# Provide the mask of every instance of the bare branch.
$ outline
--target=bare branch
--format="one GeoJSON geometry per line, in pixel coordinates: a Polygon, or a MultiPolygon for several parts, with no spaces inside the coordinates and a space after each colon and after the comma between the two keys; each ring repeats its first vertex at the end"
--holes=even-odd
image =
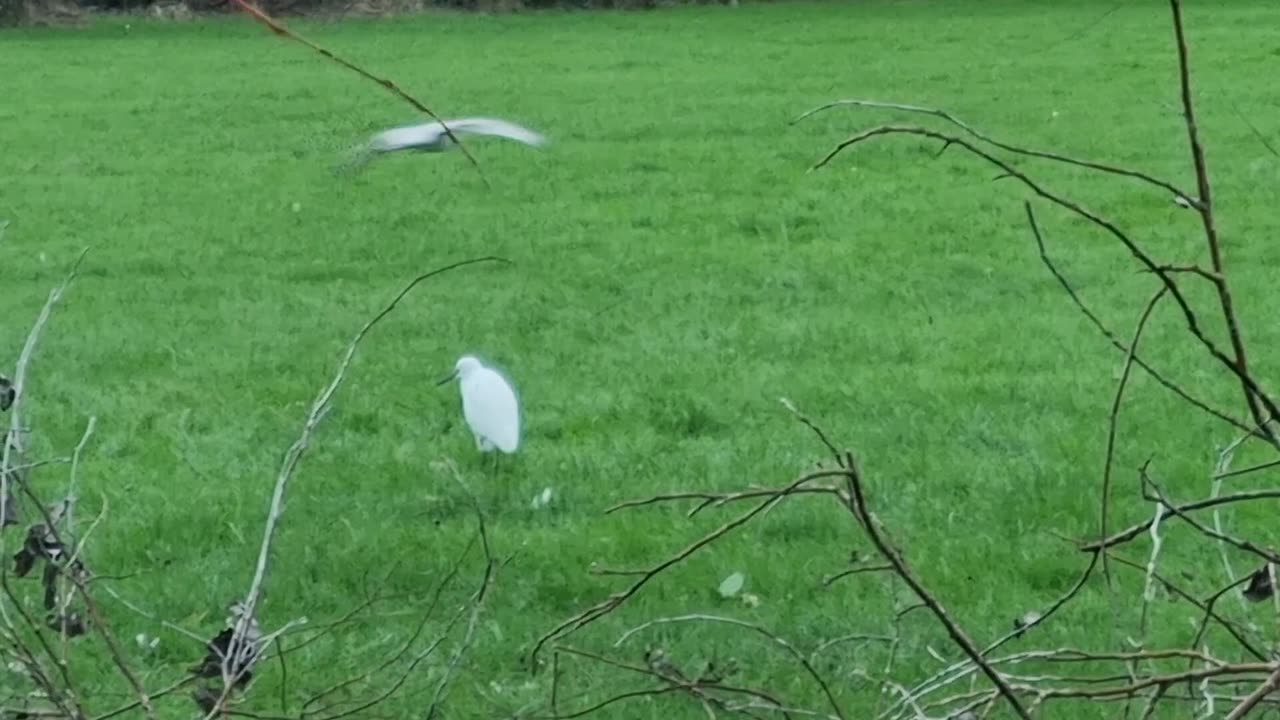
{"type": "MultiPolygon", "coordinates": [[[[11,383],[11,391],[14,398],[9,408],[10,426],[0,453],[0,524],[0,531],[9,517],[10,509],[7,504],[12,500],[12,490],[9,486],[13,466],[20,462],[24,451],[21,434],[23,429],[21,412],[23,408],[29,366],[41,334],[50,317],[54,307],[77,276],[81,263],[89,250],[87,246],[80,253],[63,282],[51,291],[28,336],[19,357],[11,383]]],[[[4,549],[3,536],[0,532],[0,551],[4,549]]],[[[0,563],[0,577],[7,571],[0,563]]]]}
{"type": "Polygon", "coordinates": [[[383,319],[419,284],[438,275],[466,266],[486,262],[510,262],[501,258],[489,256],[454,263],[418,276],[409,283],[378,313],[361,327],[349,344],[334,377],[315,400],[298,439],[287,451],[274,488],[254,576],[244,602],[245,611],[237,625],[228,656],[239,661],[245,659],[243,655],[249,648],[243,646],[249,623],[255,615],[257,605],[262,593],[268,567],[272,542],[284,509],[284,499],[288,484],[300,462],[316,429],[332,403],[334,397],[344,381],[355,354],[364,337],[383,319]]]}
{"type": "Polygon", "coordinates": [[[634,635],[656,625],[689,622],[701,622],[726,624],[747,629],[764,636],[780,647],[803,667],[805,671],[821,688],[836,715],[842,719],[846,717],[828,682],[818,672],[811,662],[790,643],[780,636],[758,625],[731,618],[701,614],[694,614],[674,617],[654,619],[624,632],[613,645],[618,648],[634,635]]]}
{"type": "Polygon", "coordinates": [[[427,720],[434,720],[445,698],[450,682],[456,673],[462,658],[472,645],[480,614],[491,587],[498,564],[493,554],[486,529],[484,515],[478,499],[463,480],[456,466],[452,462],[448,462],[454,479],[467,495],[473,507],[477,520],[477,528],[485,560],[485,568],[480,585],[473,597],[470,615],[463,639],[448,663],[444,672],[436,688],[426,714],[427,720]]]}
{"type": "MultiPolygon", "coordinates": [[[[813,169],[822,168],[845,149],[879,136],[902,134],[926,137],[949,142],[1000,168],[1010,177],[1016,179],[1039,196],[1083,218],[1105,230],[1122,243],[1141,264],[1156,275],[1167,288],[1181,309],[1189,331],[1212,356],[1237,377],[1249,393],[1251,408],[1254,401],[1261,404],[1271,417],[1280,417],[1280,409],[1272,398],[1262,390],[1247,368],[1221,350],[1205,333],[1197,316],[1177,284],[1175,274],[1164,270],[1117,225],[1076,203],[1048,190],[1025,174],[994,155],[961,138],[914,126],[897,126],[889,125],[876,127],[859,133],[842,142],[814,165],[813,169]]],[[[1265,418],[1255,413],[1256,423],[1270,436],[1271,432],[1265,418]]],[[[1273,445],[1280,445],[1280,441],[1271,438],[1273,445]]],[[[1215,271],[1222,272],[1215,266],[1215,271]]]]}
{"type": "Polygon", "coordinates": [[[660,563],[635,573],[640,576],[630,587],[609,597],[564,621],[538,639],[530,653],[531,669],[536,672],[539,653],[548,642],[568,635],[596,621],[612,612],[640,591],[646,584],[669,568],[683,561],[703,548],[747,523],[760,514],[771,508],[804,485],[815,480],[845,475],[844,471],[831,470],[811,473],[799,478],[747,512],[726,523],[660,563]]]}
{"type": "Polygon", "coordinates": [[[951,617],[941,604],[916,577],[899,551],[884,537],[877,518],[871,513],[863,494],[861,477],[851,456],[846,456],[850,494],[849,508],[858,520],[869,538],[883,557],[893,565],[898,576],[902,578],[944,627],[952,639],[984,673],[1019,717],[1025,720],[1031,720],[1031,715],[1019,699],[1013,688],[994,670],[968,636],[951,617]]]}
{"type": "MultiPolygon", "coordinates": [[[[1041,261],[1055,278],[1081,312],[1110,342],[1116,348],[1127,355],[1132,352],[1101,320],[1084,302],[1048,254],[1043,236],[1035,217],[1030,201],[1023,201],[1029,226],[1036,241],[1041,261]]],[[[1179,386],[1166,378],[1134,352],[1133,361],[1159,383],[1195,407],[1244,431],[1253,433],[1264,440],[1268,438],[1264,433],[1225,413],[1192,396],[1179,386]]]]}
{"type": "MultiPolygon", "coordinates": [[[[1183,519],[1188,512],[1234,503],[1247,502],[1262,499],[1280,499],[1280,489],[1250,491],[1218,496],[1165,508],[1161,521],[1173,515],[1183,519]]],[[[1153,520],[1149,519],[1136,524],[1105,539],[1080,545],[1080,551],[1094,553],[1104,548],[1119,545],[1134,539],[1149,529],[1153,520]]]]}
{"type": "Polygon", "coordinates": [[[1167,498],[1159,486],[1149,475],[1147,471],[1148,463],[1140,469],[1140,475],[1144,488],[1151,488],[1155,493],[1155,497],[1147,496],[1148,500],[1156,500],[1197,531],[1208,537],[1231,544],[1240,549],[1254,554],[1266,561],[1273,563],[1280,562],[1280,555],[1270,550],[1260,547],[1248,540],[1237,538],[1217,531],[1202,524],[1178,510],[1167,498]]]}
{"type": "Polygon", "coordinates": [[[1073,158],[1061,154],[1030,149],[999,141],[944,110],[906,104],[862,99],[845,99],[827,103],[804,113],[792,121],[792,125],[831,108],[851,106],[894,110],[937,117],[959,128],[969,135],[994,147],[1020,155],[1048,160],[1139,180],[1180,197],[1188,197],[1186,193],[1171,183],[1138,171],[1112,165],[1073,158]]]}
{"type": "Polygon", "coordinates": [[[481,169],[478,162],[462,142],[439,116],[424,104],[406,92],[391,80],[376,75],[352,62],[342,58],[331,51],[297,34],[247,0],[231,0],[238,6],[255,19],[267,26],[275,34],[286,37],[306,46],[334,62],[383,87],[413,107],[441,124],[450,140],[456,144],[480,175],[481,179],[489,186],[488,180],[481,169]]]}
{"type": "Polygon", "coordinates": [[[1260,685],[1234,708],[1230,712],[1224,720],[1238,720],[1244,717],[1266,697],[1280,688],[1280,668],[1278,668],[1260,685]]]}
{"type": "Polygon", "coordinates": [[[1274,439],[1269,422],[1280,415],[1280,411],[1265,397],[1250,375],[1246,350],[1224,266],[1221,245],[1217,232],[1211,186],[1204,152],[1197,129],[1189,68],[1189,57],[1182,18],[1180,0],[1169,0],[1176,41],[1182,106],[1187,135],[1197,179],[1198,205],[1213,270],[1217,277],[1214,283],[1234,355],[1234,365],[1242,381],[1242,388],[1256,423],[1274,439]]]}
{"type": "MultiPolygon", "coordinates": [[[[1108,513],[1110,500],[1111,478],[1118,421],[1124,392],[1128,383],[1138,345],[1143,331],[1150,316],[1159,301],[1164,297],[1167,287],[1161,287],[1144,308],[1134,332],[1120,379],[1117,385],[1108,419],[1108,430],[1103,473],[1101,497],[1101,520],[1100,538],[1105,539],[1108,535],[1108,513]]],[[[1104,576],[1110,584],[1110,573],[1106,555],[1104,552],[1102,565],[1104,576]]]]}
{"type": "Polygon", "coordinates": [[[1237,116],[1250,130],[1269,153],[1276,157],[1280,158],[1280,152],[1253,123],[1246,115],[1239,110],[1238,106],[1233,103],[1230,105],[1237,116]]]}

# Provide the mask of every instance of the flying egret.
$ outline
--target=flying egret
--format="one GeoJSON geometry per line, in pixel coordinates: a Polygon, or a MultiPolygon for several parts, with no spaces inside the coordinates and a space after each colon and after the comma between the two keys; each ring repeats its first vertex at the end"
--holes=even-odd
{"type": "Polygon", "coordinates": [[[546,138],[538,132],[514,123],[494,118],[475,117],[451,120],[399,127],[377,133],[357,153],[351,164],[359,167],[370,161],[375,155],[402,150],[414,150],[422,152],[443,152],[455,146],[445,129],[445,124],[455,136],[472,135],[499,136],[535,147],[546,144],[546,138]]]}
{"type": "Polygon", "coordinates": [[[475,438],[477,448],[484,454],[496,448],[507,455],[515,452],[519,443],[520,426],[519,405],[514,391],[508,380],[495,370],[485,366],[473,355],[464,355],[456,362],[454,371],[436,384],[442,385],[455,379],[459,379],[464,418],[475,438]]]}

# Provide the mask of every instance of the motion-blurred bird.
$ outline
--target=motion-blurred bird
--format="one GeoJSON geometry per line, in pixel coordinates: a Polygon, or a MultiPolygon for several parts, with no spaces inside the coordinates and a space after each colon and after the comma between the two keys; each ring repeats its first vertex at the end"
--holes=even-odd
{"type": "Polygon", "coordinates": [[[514,453],[519,445],[520,424],[519,405],[514,391],[508,380],[495,370],[485,366],[474,356],[464,355],[456,363],[454,372],[440,381],[437,385],[442,385],[454,379],[459,378],[464,418],[475,438],[477,447],[483,454],[495,449],[507,454],[514,453]]]}
{"type": "Polygon", "coordinates": [[[546,138],[538,132],[511,122],[493,118],[475,117],[426,123],[418,125],[398,127],[375,134],[366,144],[358,149],[350,165],[357,168],[366,164],[374,157],[384,153],[405,150],[424,152],[443,152],[457,146],[446,131],[445,126],[456,136],[477,135],[502,137],[535,147],[546,144],[546,138]]]}

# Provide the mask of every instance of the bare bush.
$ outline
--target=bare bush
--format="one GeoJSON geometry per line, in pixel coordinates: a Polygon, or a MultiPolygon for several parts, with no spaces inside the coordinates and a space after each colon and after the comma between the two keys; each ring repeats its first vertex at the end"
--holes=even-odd
{"type": "Polygon", "coordinates": [[[854,453],[842,449],[822,427],[784,400],[786,407],[816,435],[829,457],[818,469],[779,486],[723,492],[679,492],[622,503],[607,512],[676,503],[694,503],[689,515],[746,504],[748,508],[681,550],[642,568],[597,573],[625,578],[623,587],[547,631],[531,649],[532,666],[552,669],[548,696],[537,716],[568,719],[610,711],[639,698],[673,697],[702,707],[710,718],[718,716],[976,720],[988,717],[1083,717],[1107,703],[1122,704],[1125,717],[1243,718],[1261,707],[1279,707],[1280,661],[1274,651],[1280,628],[1258,628],[1241,615],[1245,603],[1276,602],[1275,569],[1280,557],[1265,541],[1230,534],[1222,526],[1219,509],[1280,498],[1280,488],[1221,494],[1221,480],[1277,467],[1277,461],[1233,472],[1227,468],[1234,450],[1251,441],[1278,449],[1276,400],[1254,374],[1222,250],[1206,158],[1196,119],[1180,0],[1169,0],[1179,69],[1179,97],[1197,186],[1192,191],[1138,170],[1031,149],[999,140],[940,109],[862,99],[837,101],[811,111],[796,120],[838,107],[882,108],[936,118],[948,129],[902,124],[881,125],[853,134],[814,165],[821,168],[858,145],[895,135],[940,142],[940,153],[953,147],[998,170],[998,178],[1019,182],[1034,197],[1091,223],[1121,245],[1157,282],[1131,332],[1115,332],[1086,303],[1051,258],[1031,199],[1024,202],[1028,227],[1044,266],[1077,307],[1125,358],[1109,413],[1107,443],[1101,463],[1097,538],[1074,543],[1082,557],[1078,577],[1062,595],[1018,619],[1010,631],[992,640],[977,641],[929,584],[878,516],[854,453]],[[567,643],[570,637],[619,610],[663,574],[728,536],[745,532],[777,505],[805,501],[828,502],[845,514],[872,554],[823,580],[826,585],[850,576],[883,578],[891,598],[895,587],[906,587],[912,599],[881,620],[882,632],[866,634],[866,617],[852,627],[829,628],[833,637],[814,648],[801,648],[773,630],[732,617],[692,613],[647,619],[616,638],[610,654],[567,643]],[[1189,413],[1205,413],[1240,433],[1211,472],[1215,479],[1211,496],[1189,502],[1169,497],[1147,463],[1137,473],[1151,518],[1119,529],[1112,515],[1114,451],[1131,376],[1143,371],[1183,401],[1189,413]],[[1179,266],[1161,260],[1118,223],[1057,192],[1014,163],[1018,157],[1060,163],[1145,184],[1199,215],[1209,266],[1179,266]],[[643,653],[629,640],[661,625],[708,624],[769,641],[815,689],[812,701],[799,702],[777,689],[736,683],[731,667],[690,668],[693,658],[675,658],[651,644],[643,653]],[[1143,332],[1156,305],[1173,302],[1193,343],[1239,386],[1248,417],[1217,408],[1175,382],[1140,350],[1143,332]],[[1139,598],[1111,598],[1140,608],[1140,624],[1125,648],[1027,647],[1027,639],[1081,598],[1097,592],[1117,593],[1112,574],[1123,570],[1141,578],[1139,598]],[[1171,522],[1192,529],[1191,542],[1219,551],[1228,569],[1231,555],[1247,558],[1249,570],[1206,596],[1182,586],[1184,572],[1165,551],[1171,522]],[[910,616],[926,616],[946,634],[958,660],[930,650],[943,669],[914,677],[896,659],[911,635],[910,616]],[[1151,605],[1158,592],[1183,600],[1184,641],[1168,647],[1151,647],[1151,605]],[[831,645],[847,642],[880,648],[862,658],[880,658],[882,671],[846,667],[837,679],[814,662],[831,645]],[[1190,282],[1208,282],[1216,300],[1211,311],[1194,305],[1183,285],[1190,282]],[[1210,317],[1225,328],[1226,341],[1217,340],[1207,328],[1210,317]],[[1144,555],[1131,559],[1122,550],[1149,539],[1144,555]],[[1223,607],[1222,598],[1234,594],[1241,598],[1241,612],[1223,607]],[[647,679],[643,685],[618,693],[623,678],[647,679]],[[1018,652],[1005,649],[1013,640],[1022,640],[1018,652]]]}
{"type": "MultiPolygon", "coordinates": [[[[83,253],[64,283],[50,294],[18,359],[13,379],[0,379],[0,406],[11,414],[0,469],[0,530],[27,523],[23,546],[13,557],[14,569],[0,565],[0,621],[0,653],[21,680],[14,691],[0,698],[0,719],[51,716],[100,720],[137,712],[155,718],[155,702],[186,692],[207,719],[224,716],[269,717],[252,709],[251,690],[261,675],[278,670],[282,687],[279,714],[313,720],[332,720],[368,714],[396,697],[430,693],[426,716],[435,717],[474,641],[477,624],[491,592],[500,565],[489,542],[484,513],[450,460],[441,461],[461,491],[470,499],[476,521],[476,536],[432,589],[427,604],[405,603],[375,588],[338,618],[318,623],[296,616],[267,631],[260,619],[276,534],[282,520],[288,489],[318,429],[334,402],[363,339],[417,287],[433,277],[475,264],[510,262],[491,256],[459,261],[415,277],[357,332],[346,349],[335,374],[314,400],[298,438],[286,451],[272,491],[263,537],[245,597],[229,604],[225,623],[211,638],[143,609],[107,584],[91,569],[84,550],[92,530],[106,517],[108,504],[82,533],[75,529],[76,471],[97,419],[90,419],[79,444],[68,458],[33,460],[28,457],[23,412],[30,364],[38,341],[56,305],[77,274],[83,253]],[[343,659],[365,669],[335,684],[296,693],[284,693],[289,658],[307,646],[358,626],[373,617],[373,611],[392,603],[418,617],[414,630],[385,655],[343,659]],[[154,689],[136,674],[125,645],[112,632],[98,594],[108,595],[117,605],[195,642],[194,665],[154,689]],[[73,647],[96,641],[137,700],[112,708],[98,707],[82,692],[69,660],[73,647]],[[31,476],[35,469],[70,464],[69,491],[53,504],[31,476]],[[456,588],[476,547],[482,551],[481,565],[470,590],[456,588]],[[41,588],[17,587],[13,582],[38,572],[41,588]],[[451,594],[462,593],[463,600],[452,613],[445,611],[451,594]],[[441,671],[434,681],[422,669],[434,663],[441,671]],[[42,619],[28,611],[41,603],[47,615],[42,619]],[[29,518],[21,512],[24,504],[32,510],[29,518]]],[[[232,0],[275,33],[294,40],[384,88],[423,113],[436,118],[431,110],[386,78],[380,77],[297,35],[253,4],[232,0]]],[[[304,684],[318,682],[304,669],[295,669],[304,684]]],[[[7,554],[8,533],[0,533],[0,551],[7,554]]]]}
{"type": "MultiPolygon", "coordinates": [[[[95,528],[109,519],[107,498],[101,498],[101,510],[82,530],[76,522],[77,474],[97,421],[90,418],[76,447],[66,457],[34,461],[29,455],[29,424],[26,408],[33,358],[55,308],[75,278],[83,253],[64,282],[53,290],[32,327],[10,379],[0,382],[0,402],[9,415],[0,474],[0,514],[8,520],[0,537],[0,549],[8,559],[15,528],[24,528],[18,550],[0,568],[0,655],[6,679],[0,693],[0,718],[54,717],[101,720],[135,714],[158,717],[158,702],[195,703],[206,718],[229,716],[262,717],[250,695],[257,678],[278,671],[282,688],[288,662],[303,647],[345,631],[357,632],[373,611],[395,602],[398,610],[417,615],[416,629],[385,654],[376,650],[361,658],[343,657],[363,670],[337,683],[322,684],[323,674],[295,667],[299,693],[281,693],[280,714],[326,720],[362,715],[405,693],[427,697],[431,714],[441,706],[474,640],[477,624],[489,598],[499,565],[488,539],[484,513],[450,461],[444,461],[461,491],[470,497],[476,520],[475,537],[430,591],[427,602],[405,602],[375,588],[337,618],[317,623],[297,616],[268,631],[258,619],[273,558],[273,539],[282,520],[289,484],[342,385],[362,340],[418,285],[438,275],[478,263],[501,261],[493,256],[458,262],[416,277],[361,328],[348,345],[335,375],[315,399],[297,441],[287,450],[270,499],[264,535],[246,596],[230,605],[226,624],[211,638],[140,608],[93,568],[88,551],[95,528]],[[136,613],[191,640],[193,667],[182,670],[172,668],[159,684],[138,674],[131,648],[112,631],[112,617],[119,613],[136,613]],[[84,673],[88,668],[79,658],[109,662],[130,701],[103,703],[118,692],[86,691],[84,673]],[[67,484],[54,501],[49,468],[69,466],[67,484]],[[468,558],[478,546],[482,557],[471,588],[457,587],[468,572],[468,558]]],[[[125,592],[146,591],[137,581],[125,592]]]]}

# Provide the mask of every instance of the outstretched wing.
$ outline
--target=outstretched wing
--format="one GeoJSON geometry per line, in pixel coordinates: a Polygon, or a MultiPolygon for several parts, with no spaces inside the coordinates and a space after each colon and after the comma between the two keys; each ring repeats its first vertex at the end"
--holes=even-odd
{"type": "Polygon", "coordinates": [[[449,128],[457,134],[489,135],[502,137],[533,146],[540,146],[546,144],[546,138],[538,132],[523,126],[496,118],[473,117],[445,121],[449,128]]]}
{"type": "MultiPolygon", "coordinates": [[[[355,149],[348,160],[338,167],[338,171],[351,172],[357,171],[378,154],[409,149],[429,151],[444,151],[451,145],[443,124],[438,121],[423,124],[393,128],[376,134],[365,144],[355,149]]],[[[495,118],[473,117],[445,121],[449,129],[457,135],[481,135],[502,137],[532,146],[541,146],[547,142],[543,135],[524,126],[495,118]]]]}

